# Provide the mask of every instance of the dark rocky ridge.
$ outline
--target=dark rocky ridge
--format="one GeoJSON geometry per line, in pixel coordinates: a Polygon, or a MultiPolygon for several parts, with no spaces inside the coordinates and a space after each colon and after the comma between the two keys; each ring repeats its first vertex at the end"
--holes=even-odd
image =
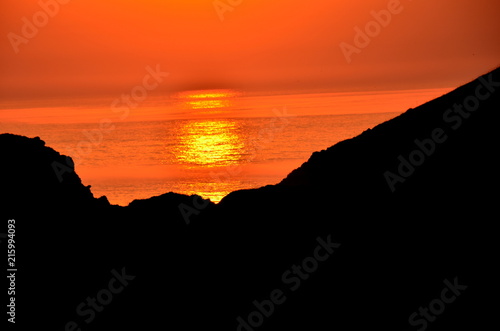
{"type": "MultiPolygon", "coordinates": [[[[67,159],[43,144],[40,140],[11,135],[0,135],[2,219],[15,218],[18,224],[20,272],[19,287],[19,325],[61,330],[70,319],[79,322],[83,330],[170,328],[189,330],[206,329],[236,330],[238,315],[246,318],[253,309],[252,301],[268,299],[273,288],[283,289],[288,299],[256,330],[304,329],[309,330],[356,330],[376,327],[385,330],[418,330],[407,322],[411,314],[438,297],[443,287],[443,280],[458,277],[460,283],[469,286],[465,292],[428,326],[434,330],[477,329],[493,320],[495,308],[489,301],[497,275],[493,268],[498,177],[498,134],[499,86],[455,131],[443,119],[444,112],[474,94],[481,81],[475,80],[442,97],[411,110],[360,135],[313,154],[309,160],[278,184],[258,189],[233,192],[216,205],[210,204],[186,223],[179,211],[179,205],[194,206],[195,198],[172,193],[133,203],[128,207],[110,206],[105,199],[95,199],[74,172],[67,172],[61,184],[51,167],[54,160],[65,165],[67,159]],[[397,172],[399,154],[406,157],[416,149],[414,139],[428,139],[435,128],[442,128],[448,138],[402,183],[392,193],[384,177],[386,171],[397,172]],[[137,278],[87,325],[74,309],[88,296],[93,296],[108,283],[111,269],[123,268],[137,278]],[[328,237],[342,246],[293,292],[280,279],[284,272],[313,253],[317,237],[328,237]]],[[[500,72],[498,68],[482,78],[500,83],[500,72]]]]}

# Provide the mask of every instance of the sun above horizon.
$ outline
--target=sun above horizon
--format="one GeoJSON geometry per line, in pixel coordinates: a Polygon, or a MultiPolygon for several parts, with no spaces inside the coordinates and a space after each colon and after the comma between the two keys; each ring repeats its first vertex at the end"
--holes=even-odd
{"type": "Polygon", "coordinates": [[[174,97],[179,101],[182,108],[187,109],[196,110],[198,114],[214,114],[225,110],[229,110],[232,105],[232,100],[241,94],[233,90],[201,90],[180,92],[174,97]]]}

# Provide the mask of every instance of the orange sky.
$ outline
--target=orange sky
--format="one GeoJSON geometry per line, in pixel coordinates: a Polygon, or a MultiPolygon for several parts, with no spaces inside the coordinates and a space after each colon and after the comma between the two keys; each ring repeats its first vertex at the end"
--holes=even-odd
{"type": "MultiPolygon", "coordinates": [[[[348,63],[339,45],[343,42],[354,45],[355,27],[365,28],[366,24],[375,19],[369,13],[387,9],[394,0],[374,0],[352,1],[318,0],[309,2],[294,0],[223,0],[219,2],[237,4],[220,19],[212,0],[62,0],[57,13],[43,22],[39,0],[2,0],[0,10],[2,37],[0,41],[0,99],[89,95],[126,92],[144,78],[145,66],[158,66],[171,74],[155,92],[168,92],[186,89],[211,88],[234,88],[272,90],[302,89],[335,91],[427,88],[457,86],[499,65],[500,45],[498,34],[500,30],[500,2],[496,0],[402,0],[397,8],[400,12],[392,15],[391,22],[372,38],[369,45],[351,56],[352,63],[348,63]],[[37,33],[13,47],[12,35],[23,37],[23,17],[33,23],[33,15],[41,22],[37,33]]],[[[54,3],[55,0],[41,0],[41,3],[54,3]]]]}

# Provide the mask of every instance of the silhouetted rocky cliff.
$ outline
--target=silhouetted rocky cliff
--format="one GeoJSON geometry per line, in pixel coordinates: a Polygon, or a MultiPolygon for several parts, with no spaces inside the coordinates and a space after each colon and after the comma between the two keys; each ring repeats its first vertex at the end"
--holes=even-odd
{"type": "Polygon", "coordinates": [[[28,138],[8,134],[0,135],[2,223],[13,217],[18,224],[19,274],[19,326],[68,331],[76,324],[83,330],[133,329],[146,330],[155,328],[241,330],[357,330],[366,329],[399,330],[423,330],[424,325],[432,330],[480,329],[496,316],[496,308],[488,302],[496,281],[494,244],[498,179],[498,112],[500,104],[500,73],[498,69],[446,95],[407,112],[357,136],[315,154],[280,183],[257,189],[233,192],[216,205],[195,196],[185,196],[172,193],[131,203],[128,207],[111,206],[105,198],[96,199],[71,168],[71,160],[47,147],[39,138],[28,138]],[[100,310],[95,307],[95,317],[80,304],[107,287],[114,273],[124,267],[130,283],[100,310]],[[442,301],[442,293],[455,283],[462,285],[448,290],[449,303],[442,301]],[[418,310],[427,307],[429,319],[418,310]]]}

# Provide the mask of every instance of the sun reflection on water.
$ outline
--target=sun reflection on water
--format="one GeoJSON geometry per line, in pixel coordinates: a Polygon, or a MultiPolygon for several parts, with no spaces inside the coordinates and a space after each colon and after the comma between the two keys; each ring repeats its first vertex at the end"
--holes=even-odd
{"type": "Polygon", "coordinates": [[[180,129],[179,144],[176,155],[178,162],[188,167],[202,167],[207,168],[233,165],[239,163],[242,157],[242,151],[244,148],[244,144],[238,132],[238,123],[228,120],[196,120],[185,123],[180,129]]]}
{"type": "Polygon", "coordinates": [[[233,183],[236,179],[226,178],[222,181],[209,174],[216,172],[224,172],[227,167],[234,167],[244,162],[245,148],[244,134],[241,122],[229,119],[220,119],[211,117],[205,119],[203,115],[226,113],[230,115],[232,102],[237,93],[229,90],[210,90],[208,91],[184,92],[178,95],[180,99],[182,108],[188,110],[195,119],[183,121],[177,129],[177,142],[174,151],[176,162],[192,174],[199,177],[198,183],[186,185],[182,193],[187,194],[198,194],[215,202],[219,201],[230,192],[237,189],[241,183],[233,183]]]}

